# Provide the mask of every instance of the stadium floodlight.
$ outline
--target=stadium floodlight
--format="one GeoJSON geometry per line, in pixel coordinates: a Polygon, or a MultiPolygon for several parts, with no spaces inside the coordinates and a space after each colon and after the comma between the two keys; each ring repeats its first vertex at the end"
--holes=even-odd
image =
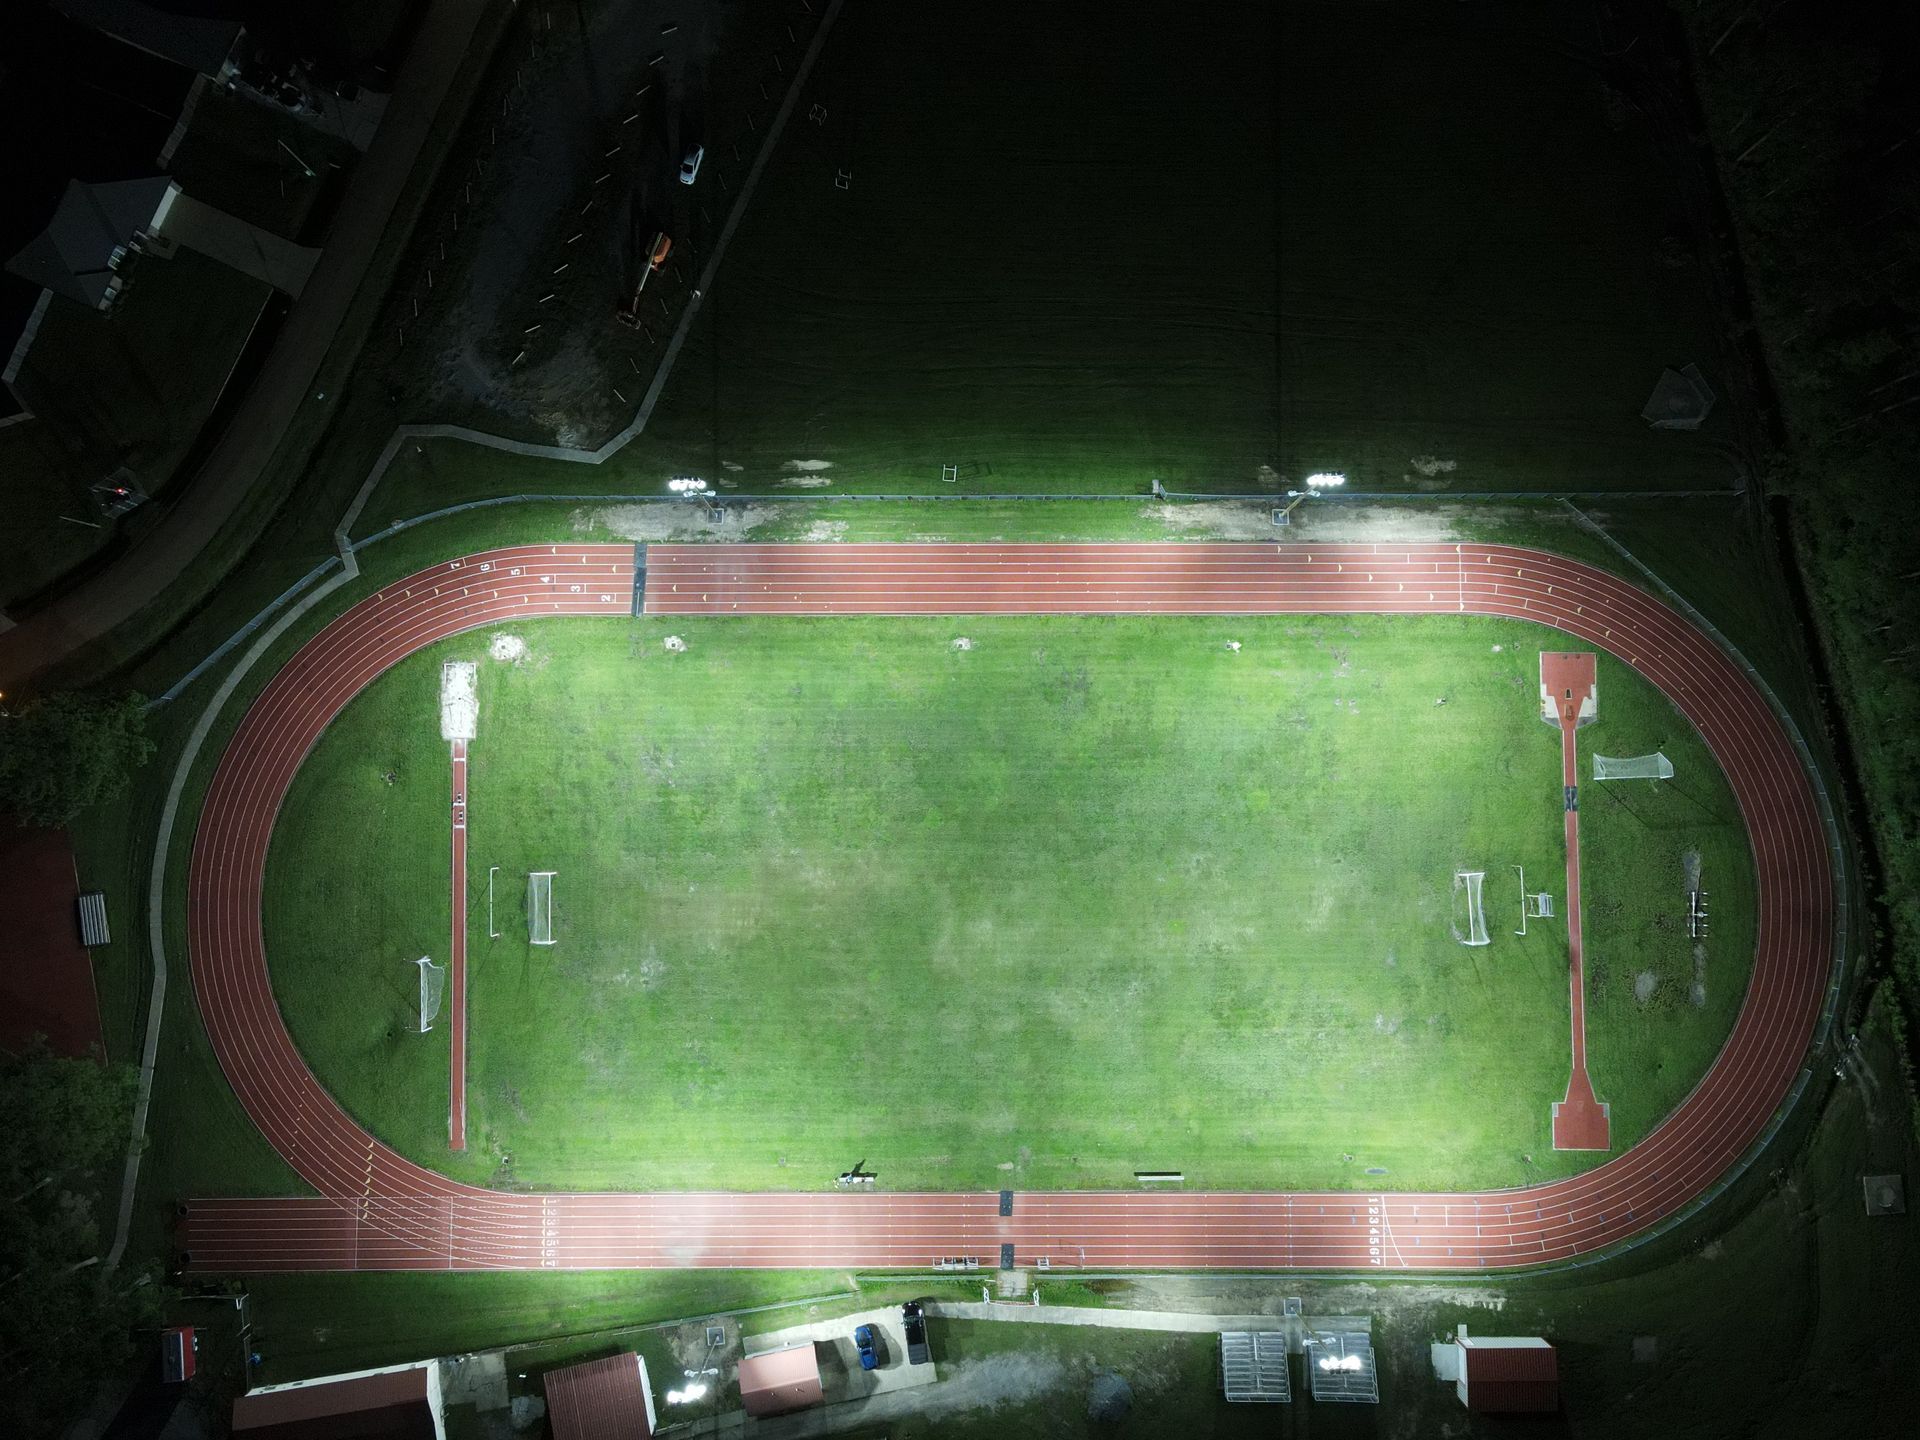
{"type": "Polygon", "coordinates": [[[1289,525],[1292,512],[1305,500],[1345,485],[1347,476],[1341,472],[1314,472],[1306,477],[1304,482],[1306,489],[1290,489],[1284,492],[1289,503],[1273,512],[1273,523],[1277,526],[1289,525]]]}

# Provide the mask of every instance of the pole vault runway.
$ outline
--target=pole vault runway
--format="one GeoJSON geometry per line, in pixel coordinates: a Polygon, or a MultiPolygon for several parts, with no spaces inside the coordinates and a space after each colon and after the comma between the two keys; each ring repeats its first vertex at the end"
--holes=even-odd
{"type": "Polygon", "coordinates": [[[420,647],[468,629],[540,616],[632,614],[636,554],[630,546],[538,546],[488,552],[428,569],[357,604],[300,649],[253,704],[223,754],[204,801],[189,876],[189,945],[195,993],[218,1060],[249,1116],[316,1196],[190,1201],[177,1231],[185,1267],[203,1271],[682,1267],[928,1267],[941,1256],[1086,1268],[1480,1270],[1569,1259],[1636,1235],[1700,1197],[1760,1135],[1805,1061],[1830,970],[1834,885],[1814,794],[1789,739],[1759,693],[1715,644],[1669,607],[1616,577],[1553,554],[1498,546],[1145,545],[655,546],[645,552],[644,609],[648,615],[1461,613],[1534,620],[1616,655],[1657,685],[1700,731],[1727,775],[1751,837],[1757,872],[1757,946],[1750,988],[1725,1048],[1689,1097],[1642,1143],[1578,1178],[1482,1194],[1019,1192],[1006,1216],[998,1193],[788,1193],[506,1194],[455,1182],[414,1164],[364,1132],[305,1067],[270,990],[260,912],[270,830],[295,772],[328,723],[374,677],[420,647]]]}

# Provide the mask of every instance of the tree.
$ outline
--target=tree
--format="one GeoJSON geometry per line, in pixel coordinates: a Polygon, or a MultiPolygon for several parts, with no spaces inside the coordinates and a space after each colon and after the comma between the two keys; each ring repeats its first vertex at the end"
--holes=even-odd
{"type": "Polygon", "coordinates": [[[54,1057],[39,1046],[20,1056],[0,1055],[0,1172],[0,1380],[9,1396],[10,1435],[53,1435],[90,1399],[100,1378],[125,1360],[134,1324],[150,1323],[155,1290],[139,1274],[123,1272],[103,1278],[99,1262],[104,1238],[100,1195],[110,1193],[114,1167],[124,1145],[136,1076],[131,1067],[54,1057]]]}
{"type": "Polygon", "coordinates": [[[155,748],[145,733],[144,697],[131,693],[108,699],[68,692],[57,692],[38,699],[15,713],[0,712],[0,811],[11,811],[23,824],[63,826],[88,807],[117,797],[126,790],[132,770],[147,762],[155,748]]]}

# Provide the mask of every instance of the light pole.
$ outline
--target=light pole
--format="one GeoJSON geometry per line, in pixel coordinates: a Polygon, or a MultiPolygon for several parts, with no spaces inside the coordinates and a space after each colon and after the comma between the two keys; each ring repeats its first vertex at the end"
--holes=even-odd
{"type": "Polygon", "coordinates": [[[1336,472],[1316,472],[1308,476],[1304,482],[1307,488],[1303,490],[1289,490],[1284,493],[1289,503],[1274,511],[1273,522],[1276,526],[1289,526],[1291,513],[1306,499],[1343,486],[1346,482],[1346,475],[1336,472]]]}

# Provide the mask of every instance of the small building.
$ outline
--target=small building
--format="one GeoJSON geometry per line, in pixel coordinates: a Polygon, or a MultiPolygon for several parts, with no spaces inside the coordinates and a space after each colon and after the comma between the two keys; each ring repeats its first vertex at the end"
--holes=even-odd
{"type": "Polygon", "coordinates": [[[161,1377],[164,1384],[184,1383],[193,1377],[197,1369],[197,1339],[194,1326],[174,1326],[161,1332],[161,1377]]]}
{"type": "Polygon", "coordinates": [[[742,1358],[738,1368],[738,1382],[743,1406],[749,1416],[761,1417],[781,1414],[822,1404],[824,1395],[814,1343],[803,1343],[763,1354],[742,1358]]]}
{"type": "Polygon", "coordinates": [[[651,1440],[657,1424],[645,1362],[636,1352],[629,1352],[549,1372],[543,1380],[552,1440],[651,1440]]]}
{"type": "Polygon", "coordinates": [[[235,1440],[445,1440],[441,1364],[438,1359],[406,1365],[339,1374],[257,1388],[234,1400],[232,1431],[235,1440]]]}
{"type": "Polygon", "coordinates": [[[1484,1414],[1553,1413],[1559,1409],[1557,1351],[1540,1337],[1471,1337],[1463,1324],[1457,1330],[1455,1345],[1458,1351],[1456,1395],[1467,1408],[1484,1414]]]}

